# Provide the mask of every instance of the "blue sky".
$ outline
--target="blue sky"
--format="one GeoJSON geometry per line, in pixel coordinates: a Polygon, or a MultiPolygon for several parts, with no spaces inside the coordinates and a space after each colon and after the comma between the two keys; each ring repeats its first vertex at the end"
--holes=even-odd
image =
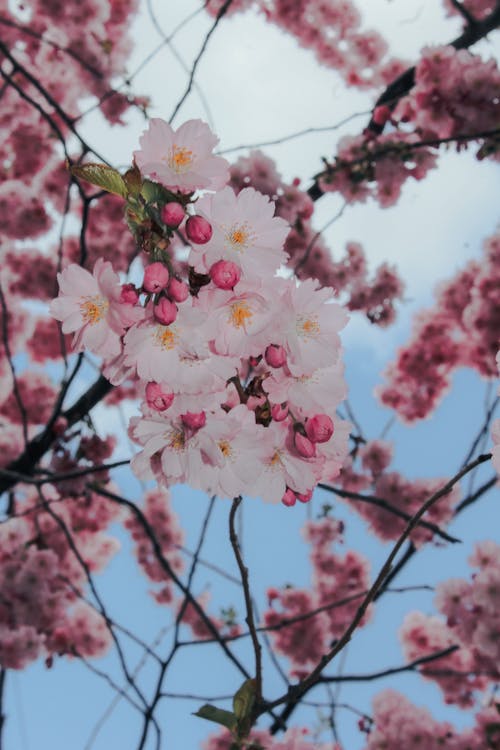
{"type": "MultiPolygon", "coordinates": [[[[371,204],[350,207],[326,234],[334,254],[340,255],[347,240],[361,241],[373,267],[385,259],[397,264],[408,286],[397,323],[388,331],[378,331],[354,315],[343,336],[350,399],[367,434],[378,437],[391,414],[372,398],[384,364],[408,336],[412,312],[430,302],[436,281],[452,275],[467,258],[479,255],[481,240],[493,232],[498,219],[498,166],[492,163],[477,163],[469,154],[443,156],[440,167],[421,183],[408,183],[398,206],[384,211],[371,204]]],[[[336,123],[349,114],[370,109],[370,95],[346,91],[335,73],[319,68],[310,53],[297,47],[296,42],[251,13],[220,23],[196,76],[210,105],[210,113],[223,150],[241,143],[261,142],[309,127],[336,123]]],[[[58,659],[50,671],[40,662],[21,673],[8,673],[6,750],[85,750],[97,718],[113,699],[113,691],[82,664],[58,659]]],[[[455,473],[484,415],[485,384],[472,372],[458,372],[451,391],[433,418],[410,429],[395,423],[389,435],[396,443],[394,468],[411,478],[445,476],[455,473]]],[[[243,548],[260,611],[265,607],[265,588],[291,582],[307,586],[310,574],[307,548],[300,539],[300,528],[308,512],[315,516],[328,497],[319,490],[309,508],[284,509],[252,501],[244,501],[243,548]]],[[[171,610],[156,606],[147,593],[149,585],[138,571],[126,536],[115,528],[122,541],[122,551],[96,583],[113,617],[151,642],[171,623],[171,610]]],[[[431,592],[385,596],[377,610],[373,623],[355,636],[344,658],[332,666],[350,672],[372,671],[404,663],[396,633],[407,610],[417,608],[433,613],[431,592]]],[[[398,581],[398,585],[432,584],[450,576],[467,575],[466,559],[476,539],[500,538],[490,519],[498,515],[498,490],[461,516],[450,530],[464,541],[451,549],[427,548],[398,581]]],[[[449,40],[459,31],[456,21],[444,21],[439,2],[411,0],[401,4],[372,0],[367,23],[385,30],[395,52],[412,59],[424,43],[449,40]]],[[[165,684],[166,691],[221,695],[234,693],[242,680],[213,646],[203,645],[180,651],[165,684]]],[[[359,132],[367,118],[361,117],[339,132],[316,134],[265,149],[287,180],[299,175],[304,181],[318,169],[321,155],[331,154],[339,134],[359,132]]],[[[172,53],[166,48],[135,78],[134,91],[152,96],[152,115],[168,118],[186,83],[186,77],[172,53]]],[[[368,712],[374,688],[397,687],[415,701],[430,706],[436,715],[465,725],[471,718],[443,704],[438,689],[411,674],[378,683],[344,686],[338,699],[368,712]]],[[[165,700],[157,717],[166,730],[162,750],[192,749],[213,727],[192,715],[200,702],[165,700]]],[[[82,130],[92,143],[118,165],[128,163],[145,123],[133,112],[125,128],[110,130],[96,113],[87,119],[82,130]]],[[[141,718],[121,700],[91,746],[96,750],[135,749],[141,718]]],[[[202,556],[229,571],[236,571],[227,536],[228,502],[217,501],[202,556]]],[[[373,541],[362,522],[345,506],[335,502],[335,514],[346,521],[346,543],[368,556],[375,574],[391,547],[373,541]]],[[[208,499],[182,486],[172,489],[173,504],[186,530],[186,547],[194,548],[208,499]]],[[[232,605],[243,616],[242,589],[200,565],[194,583],[194,592],[210,591],[214,608],[232,605]]],[[[175,38],[176,48],[190,65],[211,22],[202,13],[175,38]]],[[[130,66],[131,71],[158,42],[142,1],[141,14],[131,30],[137,46],[130,66]]],[[[177,3],[152,2],[167,32],[200,4],[194,0],[177,3]]],[[[364,744],[353,717],[338,710],[340,737],[348,750],[358,750],[364,744]]],[[[142,487],[123,469],[114,476],[125,496],[139,502],[142,487]]],[[[185,104],[175,123],[194,117],[208,118],[202,103],[194,91],[185,104]]],[[[317,211],[318,229],[340,208],[338,198],[330,195],[320,201],[317,211]]],[[[102,433],[122,429],[116,416],[99,407],[95,420],[102,433]]],[[[271,698],[284,688],[267,659],[265,663],[266,695],[271,698]]],[[[96,665],[120,679],[115,657],[111,655],[96,665]]],[[[140,684],[150,691],[155,669],[148,663],[141,673],[140,684]]],[[[318,720],[313,708],[296,713],[294,720],[312,725],[318,720]]],[[[251,668],[253,657],[243,641],[234,648],[251,668]]],[[[142,657],[136,646],[123,639],[132,665],[142,657]]],[[[481,44],[487,55],[499,51],[497,39],[481,44]]],[[[169,632],[158,647],[163,654],[169,648],[169,632]]],[[[76,390],[86,387],[83,378],[75,386],[76,390]]],[[[124,439],[120,450],[129,450],[124,439]]]]}

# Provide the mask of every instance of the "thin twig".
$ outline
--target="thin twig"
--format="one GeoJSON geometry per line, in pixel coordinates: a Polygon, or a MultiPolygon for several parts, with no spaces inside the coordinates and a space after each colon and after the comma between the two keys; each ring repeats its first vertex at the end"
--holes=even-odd
{"type": "Polygon", "coordinates": [[[209,41],[220,21],[232,3],[232,0],[226,0],[220,9],[212,26],[208,32],[205,38],[201,48],[193,63],[188,83],[185,91],[176,106],[169,120],[171,124],[176,115],[189,94],[193,86],[194,77],[199,63],[205,51],[209,41]]]}
{"type": "Polygon", "coordinates": [[[248,570],[243,561],[235,528],[235,519],[236,513],[242,501],[241,495],[233,499],[229,517],[229,521],[230,541],[240,573],[243,586],[244,595],[246,610],[246,616],[245,620],[248,626],[251,637],[255,657],[256,703],[260,702],[262,695],[262,656],[261,645],[258,639],[254,620],[253,609],[250,591],[248,570]]]}

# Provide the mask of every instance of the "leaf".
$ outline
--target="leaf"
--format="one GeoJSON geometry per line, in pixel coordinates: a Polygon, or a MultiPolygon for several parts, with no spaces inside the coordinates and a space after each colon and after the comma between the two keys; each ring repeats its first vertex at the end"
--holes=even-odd
{"type": "Polygon", "coordinates": [[[111,167],[103,164],[90,163],[82,165],[75,165],[71,166],[70,170],[73,175],[101,188],[110,193],[126,198],[128,194],[128,190],[127,185],[120,173],[111,167]]]}
{"type": "Polygon", "coordinates": [[[239,722],[246,719],[250,716],[255,700],[255,695],[256,683],[255,679],[248,679],[241,686],[233,697],[233,711],[239,722]]]}
{"type": "Polygon", "coordinates": [[[123,176],[123,179],[128,189],[128,192],[133,196],[138,196],[141,190],[142,184],[142,177],[140,172],[136,164],[134,163],[133,167],[127,170],[123,176]]]}
{"type": "Polygon", "coordinates": [[[141,194],[148,203],[160,203],[162,204],[172,200],[173,194],[161,185],[152,181],[145,179],[141,188],[141,194]]]}
{"type": "Polygon", "coordinates": [[[205,704],[197,711],[193,715],[200,717],[224,726],[232,732],[235,728],[237,723],[237,719],[234,713],[218,708],[209,704],[205,704]]]}

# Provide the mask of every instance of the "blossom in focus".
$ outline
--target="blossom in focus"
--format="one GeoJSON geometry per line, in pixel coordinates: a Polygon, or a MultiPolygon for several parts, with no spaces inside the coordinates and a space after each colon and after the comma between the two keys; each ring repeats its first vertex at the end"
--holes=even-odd
{"type": "Polygon", "coordinates": [[[212,226],[213,232],[211,239],[201,247],[194,245],[189,257],[189,262],[198,272],[207,273],[214,264],[221,260],[231,261],[241,268],[243,280],[260,280],[272,275],[287,258],[282,248],[289,230],[288,224],[281,218],[274,216],[275,204],[268,197],[251,188],[245,188],[236,196],[231,188],[228,187],[214,195],[202,198],[197,204],[197,210],[205,215],[212,226]]]}
{"type": "Polygon", "coordinates": [[[170,189],[188,193],[200,189],[219,190],[228,182],[228,161],[211,153],[218,142],[218,138],[212,133],[208,125],[200,120],[189,120],[175,130],[165,121],[160,118],[152,118],[147,129],[140,138],[140,149],[134,152],[134,159],[143,175],[159,182],[170,189]]]}
{"type": "Polygon", "coordinates": [[[62,322],[62,333],[74,333],[73,346],[76,352],[87,349],[108,359],[119,355],[121,351],[120,337],[130,325],[137,322],[143,316],[143,310],[121,301],[122,289],[118,275],[114,272],[111,263],[100,258],[94,264],[93,274],[76,264],[71,264],[57,276],[60,290],[58,297],[51,302],[50,311],[53,317],[62,322]]]}

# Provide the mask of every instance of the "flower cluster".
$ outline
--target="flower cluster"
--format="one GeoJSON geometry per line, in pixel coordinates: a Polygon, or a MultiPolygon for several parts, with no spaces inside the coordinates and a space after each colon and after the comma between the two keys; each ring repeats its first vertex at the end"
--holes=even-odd
{"type": "Polygon", "coordinates": [[[437,159],[435,151],[430,148],[415,148],[414,144],[422,139],[414,132],[395,131],[375,137],[370,133],[354,136],[345,136],[339,141],[334,162],[328,166],[318,182],[323,192],[339,192],[348,203],[363,202],[370,197],[377,201],[382,208],[392,207],[400,197],[403,184],[410,178],[420,181],[425,178],[429,170],[435,167],[437,159]]]}
{"type": "Polygon", "coordinates": [[[484,242],[484,257],[478,262],[473,260],[451,280],[441,285],[437,291],[437,301],[434,307],[420,313],[415,320],[413,335],[407,345],[399,349],[396,361],[385,370],[386,384],[378,388],[378,395],[383,404],[396,410],[399,416],[408,423],[427,417],[434,410],[449,387],[451,375],[455,369],[461,366],[471,367],[485,377],[495,377],[497,372],[495,358],[498,350],[500,325],[500,233],[498,232],[484,242]]]}
{"type": "MultiPolygon", "coordinates": [[[[63,333],[73,333],[76,351],[87,349],[104,358],[106,375],[115,385],[132,376],[142,383],[142,417],[131,420],[130,435],[143,447],[131,463],[136,475],[168,485],[182,482],[226,498],[246,494],[289,505],[308,501],[317,482],[336,477],[345,455],[349,425],[336,417],[336,408],[345,396],[338,334],[347,321],[346,313],[332,301],[332,291],[309,279],[301,283],[275,275],[287,258],[283,248],[289,226],[284,219],[274,216],[274,206],[268,197],[248,186],[237,194],[228,186],[197,199],[195,215],[190,204],[193,190],[221,188],[228,176],[226,161],[211,154],[217,140],[203,122],[189,121],[174,132],[167,123],[155,119],[141,139],[141,149],[133,154],[147,181],[145,206],[163,235],[149,250],[153,256],[145,271],[141,287],[121,283],[108,260],[97,259],[92,274],[73,263],[58,275],[60,294],[51,304],[52,315],[62,322],[63,333]],[[188,284],[176,274],[166,249],[175,228],[184,231],[190,243],[188,284]]],[[[135,230],[142,233],[138,209],[134,204],[135,230]]]]}
{"type": "Polygon", "coordinates": [[[440,686],[447,702],[466,707],[474,704],[473,690],[484,690],[490,681],[497,682],[499,678],[500,648],[500,618],[499,614],[500,584],[500,546],[491,541],[477,544],[469,562],[477,571],[470,582],[464,579],[452,578],[439,585],[437,589],[435,603],[445,620],[437,616],[427,616],[419,612],[410,613],[405,619],[400,634],[407,660],[413,660],[456,644],[460,646],[458,650],[421,668],[421,672],[440,686]]]}
{"type": "MultiPolygon", "coordinates": [[[[332,543],[342,543],[343,523],[328,517],[316,522],[308,522],[304,529],[304,538],[312,545],[311,558],[313,569],[313,585],[311,589],[300,589],[293,587],[286,587],[280,590],[274,588],[268,589],[268,598],[271,606],[264,614],[264,622],[270,633],[276,651],[287,656],[293,668],[293,675],[300,678],[306,674],[306,667],[315,666],[328,651],[332,640],[339,638],[351,621],[359,607],[363,595],[369,588],[369,571],[367,559],[350,549],[343,556],[332,550],[332,543]]],[[[364,625],[369,620],[371,612],[369,609],[360,624],[364,625]]]]}
{"type": "Polygon", "coordinates": [[[45,656],[49,664],[54,655],[94,657],[103,655],[111,643],[110,633],[102,616],[86,603],[82,598],[87,580],[85,570],[77,556],[77,553],[93,573],[103,568],[117,549],[119,542],[105,535],[104,531],[111,521],[117,518],[119,508],[92,493],[68,499],[53,487],[46,484],[43,497],[47,504],[54,504],[53,516],[48,512],[35,492],[27,492],[16,508],[20,516],[0,525],[0,588],[1,592],[0,613],[0,662],[4,668],[21,669],[40,656],[45,656]],[[75,550],[70,546],[67,533],[74,539],[75,550]]]}
{"type": "MultiPolygon", "coordinates": [[[[392,444],[382,440],[374,440],[368,442],[359,449],[356,455],[347,458],[336,482],[346,494],[339,493],[357,513],[368,522],[370,531],[383,541],[396,540],[404,530],[410,517],[414,515],[430,497],[446,484],[447,478],[436,478],[409,480],[396,471],[387,471],[392,459],[392,444]]],[[[453,516],[454,509],[460,498],[461,490],[457,484],[453,489],[432,506],[426,513],[423,520],[436,525],[443,529],[453,516]]],[[[410,539],[416,547],[437,538],[432,529],[419,525],[410,533],[410,539]]]]}
{"type": "Polygon", "coordinates": [[[351,311],[362,311],[372,323],[382,326],[389,325],[395,318],[395,302],[402,298],[404,286],[393,267],[383,264],[377,268],[373,279],[369,279],[367,262],[363,248],[359,243],[349,242],[341,259],[336,261],[323,239],[312,226],[313,203],[307,192],[301,189],[297,180],[290,184],[285,183],[276,170],[274,162],[260,151],[252,151],[248,157],[241,157],[230,167],[230,184],[237,193],[250,186],[269,196],[275,203],[277,216],[282,217],[291,225],[284,247],[289,256],[288,263],[299,279],[315,278],[324,286],[332,287],[336,296],[345,299],[345,306],[351,311]]]}
{"type": "MultiPolygon", "coordinates": [[[[328,744],[313,742],[309,739],[309,729],[295,727],[286,731],[281,738],[276,738],[272,736],[268,730],[252,730],[249,735],[247,747],[251,750],[341,750],[340,745],[328,743],[328,744]]],[[[202,750],[230,750],[234,746],[234,742],[230,733],[225,729],[214,735],[210,735],[202,745],[202,750]]]]}
{"type": "MultiPolygon", "coordinates": [[[[415,84],[410,94],[399,102],[393,114],[394,120],[412,123],[423,139],[460,137],[498,130],[498,93],[500,89],[500,73],[496,61],[492,58],[486,61],[466,50],[455,50],[452,46],[426,47],[415,69],[415,84]]],[[[495,141],[486,137],[479,155],[488,153],[490,143],[493,153],[498,149],[498,135],[495,141]]]]}
{"type": "Polygon", "coordinates": [[[373,704],[373,722],[367,729],[368,737],[363,750],[393,750],[425,748],[425,750],[482,750],[498,747],[498,714],[494,706],[483,709],[476,714],[474,727],[459,732],[448,722],[438,722],[427,709],[414,705],[403,695],[391,689],[386,689],[374,697],[373,704]]]}

